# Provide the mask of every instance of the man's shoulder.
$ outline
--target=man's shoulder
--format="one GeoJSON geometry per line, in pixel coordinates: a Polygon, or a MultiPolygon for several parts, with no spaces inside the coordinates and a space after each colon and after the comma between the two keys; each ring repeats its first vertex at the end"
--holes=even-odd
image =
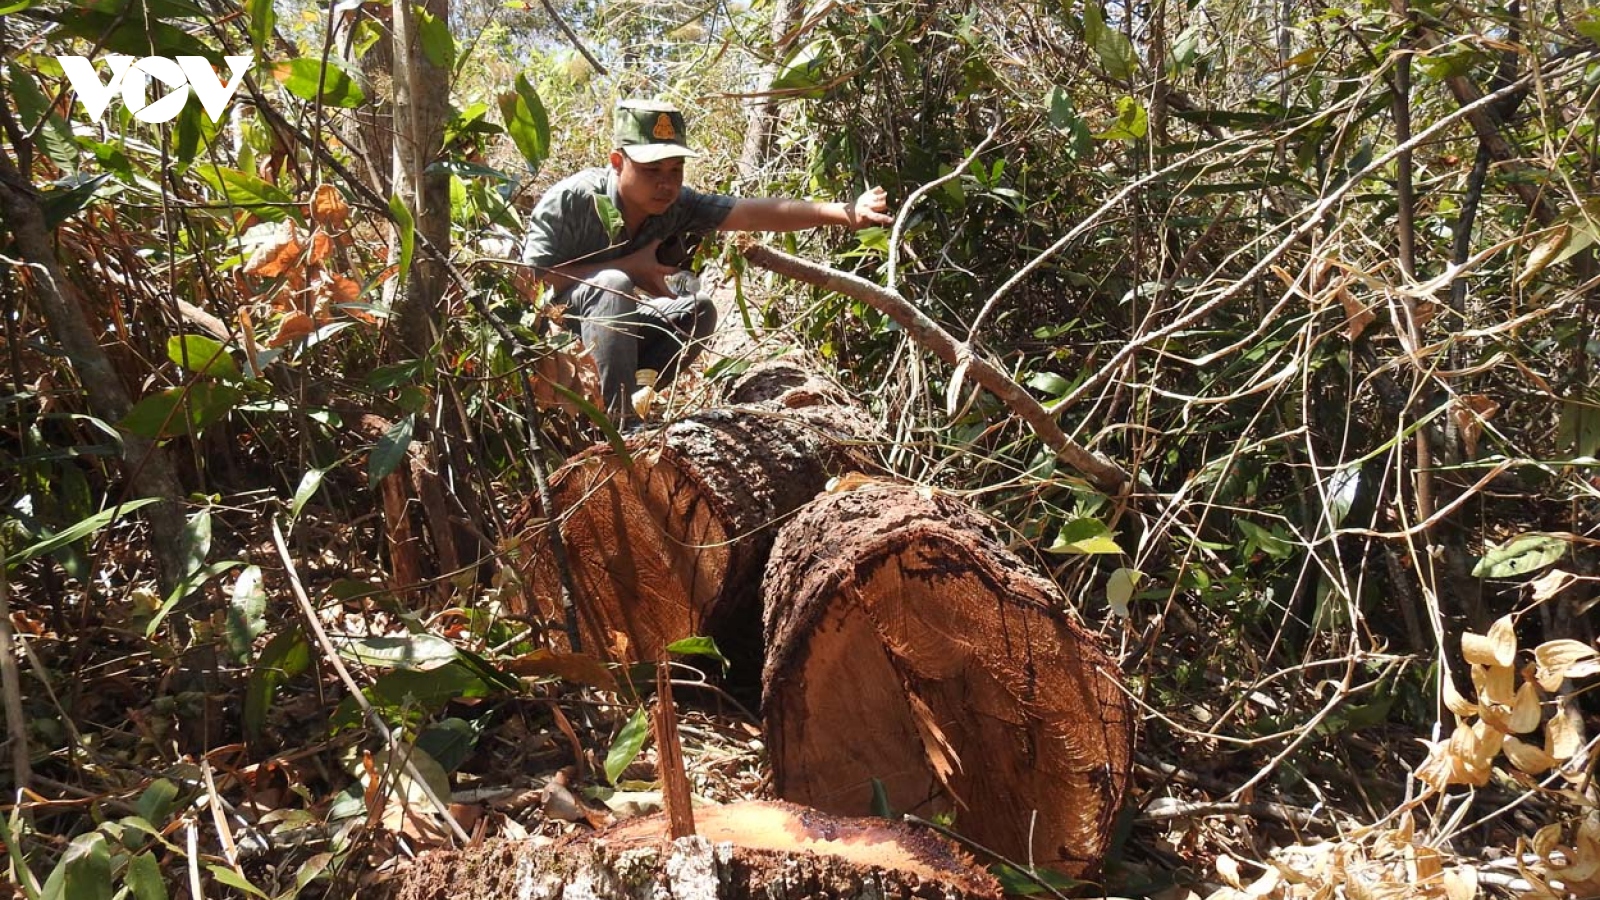
{"type": "Polygon", "coordinates": [[[605,167],[595,167],[581,170],[565,177],[546,190],[545,197],[558,197],[576,194],[597,194],[606,192],[610,170],[605,167]]]}

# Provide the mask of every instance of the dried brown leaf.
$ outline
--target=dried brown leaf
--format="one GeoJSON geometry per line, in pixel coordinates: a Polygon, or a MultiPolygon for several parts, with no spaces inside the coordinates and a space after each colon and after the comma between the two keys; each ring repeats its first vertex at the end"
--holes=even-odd
{"type": "Polygon", "coordinates": [[[343,228],[349,217],[349,207],[340,191],[331,184],[324,183],[318,185],[309,204],[309,215],[313,222],[326,228],[335,230],[343,228]]]}
{"type": "Polygon", "coordinates": [[[1542,713],[1538,695],[1532,682],[1524,682],[1519,688],[1508,718],[1508,729],[1515,734],[1526,734],[1536,729],[1540,722],[1542,713]]]}
{"type": "Polygon", "coordinates": [[[244,272],[249,275],[266,278],[276,277],[300,266],[300,256],[305,249],[299,239],[293,220],[286,220],[271,235],[268,239],[256,247],[244,266],[244,272]]]}
{"type": "Polygon", "coordinates": [[[600,397],[599,375],[591,356],[585,352],[581,355],[565,350],[555,350],[545,355],[535,364],[531,382],[536,403],[543,409],[559,409],[573,416],[583,416],[581,408],[568,397],[552,386],[558,384],[588,401],[597,408],[604,407],[600,397]]]}
{"type": "Polygon", "coordinates": [[[310,316],[303,312],[297,310],[287,313],[280,321],[276,331],[268,342],[268,346],[274,348],[283,347],[294,341],[308,336],[315,332],[317,326],[310,316]]]}
{"type": "Polygon", "coordinates": [[[1455,686],[1453,680],[1446,674],[1442,679],[1443,699],[1447,708],[1457,716],[1463,718],[1479,714],[1478,706],[1461,695],[1455,686]]]}
{"type": "Polygon", "coordinates": [[[1551,569],[1539,578],[1530,583],[1533,599],[1537,602],[1545,602],[1567,588],[1577,580],[1577,576],[1569,572],[1559,569],[1551,569]]]}
{"type": "Polygon", "coordinates": [[[1462,635],[1462,656],[1469,662],[1486,666],[1510,667],[1514,661],[1516,650],[1516,640],[1511,618],[1506,616],[1494,622],[1489,629],[1487,635],[1480,635],[1469,632],[1462,635]]]}
{"type": "Polygon", "coordinates": [[[1473,900],[1478,894],[1478,880],[1476,868],[1468,865],[1461,865],[1443,872],[1442,881],[1446,900],[1473,900]]]}
{"type": "Polygon", "coordinates": [[[1537,664],[1536,677],[1541,688],[1548,692],[1554,692],[1559,689],[1562,681],[1568,678],[1580,678],[1600,673],[1600,651],[1583,642],[1567,639],[1558,639],[1541,644],[1533,650],[1537,664]]]}
{"type": "Polygon", "coordinates": [[[1550,756],[1559,761],[1564,761],[1571,758],[1581,750],[1583,743],[1583,735],[1581,724],[1573,721],[1565,705],[1560,705],[1545,725],[1546,744],[1545,749],[1550,756]]]}
{"type": "Polygon", "coordinates": [[[1558,255],[1566,245],[1571,235],[1571,227],[1564,223],[1553,228],[1549,235],[1529,252],[1522,269],[1516,277],[1518,287],[1524,287],[1541,273],[1558,255]]]}
{"type": "Polygon", "coordinates": [[[1486,421],[1493,417],[1501,406],[1484,394],[1472,394],[1458,397],[1452,405],[1451,413],[1466,449],[1468,458],[1476,458],[1479,444],[1486,421]]]}
{"type": "Polygon", "coordinates": [[[334,248],[333,242],[327,233],[321,229],[316,229],[310,236],[310,251],[308,257],[308,263],[315,265],[319,265],[330,256],[334,248]]]}
{"type": "Polygon", "coordinates": [[[1354,343],[1376,318],[1369,305],[1363,303],[1357,299],[1347,290],[1341,288],[1338,292],[1338,297],[1344,309],[1346,316],[1345,330],[1350,341],[1354,343]]]}
{"type": "Polygon", "coordinates": [[[1547,771],[1555,765],[1558,761],[1542,748],[1527,743],[1513,736],[1508,736],[1502,746],[1502,751],[1510,763],[1524,773],[1537,776],[1547,771]]]}

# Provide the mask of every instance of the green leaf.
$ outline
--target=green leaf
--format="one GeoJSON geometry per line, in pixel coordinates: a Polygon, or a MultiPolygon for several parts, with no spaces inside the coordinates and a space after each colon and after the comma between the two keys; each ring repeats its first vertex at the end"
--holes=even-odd
{"type": "Polygon", "coordinates": [[[452,35],[445,20],[431,14],[419,6],[416,10],[418,35],[425,56],[432,65],[440,69],[449,70],[453,67],[456,51],[452,35]]]}
{"type": "Polygon", "coordinates": [[[871,800],[871,815],[879,818],[890,819],[898,818],[894,813],[892,805],[888,796],[886,787],[880,778],[874,777],[871,780],[872,793],[871,800]]]}
{"type": "Polygon", "coordinates": [[[59,27],[51,38],[74,37],[81,38],[98,48],[102,54],[117,53],[138,57],[155,56],[173,57],[186,55],[215,58],[215,51],[177,26],[149,17],[152,13],[158,16],[164,13],[155,3],[134,2],[111,5],[111,9],[92,9],[81,3],[66,4],[54,17],[59,27]]]}
{"type": "Polygon", "coordinates": [[[1479,578],[1509,578],[1524,575],[1545,567],[1559,560],[1567,553],[1568,539],[1562,536],[1534,532],[1516,536],[1489,550],[1474,567],[1472,575],[1479,578]]]}
{"type": "Polygon", "coordinates": [[[52,900],[112,900],[112,882],[110,852],[104,835],[97,830],[76,837],[67,848],[43,887],[43,897],[52,900]]]}
{"type": "Polygon", "coordinates": [[[311,662],[311,646],[297,627],[276,635],[263,649],[250,673],[243,710],[243,726],[247,739],[253,742],[259,741],[277,687],[288,679],[300,675],[309,669],[311,662]]]}
{"type": "Polygon", "coordinates": [[[6,558],[4,563],[9,568],[73,543],[105,527],[128,513],[160,500],[163,498],[141,498],[109,508],[93,515],[6,558]]]}
{"type": "Polygon", "coordinates": [[[8,3],[0,2],[0,16],[7,15],[23,11],[36,5],[40,0],[15,0],[15,2],[8,3]]]}
{"type": "Polygon", "coordinates": [[[183,538],[181,569],[187,574],[194,572],[203,566],[210,550],[212,537],[212,522],[209,507],[199,510],[189,518],[183,531],[183,538]]]}
{"type": "Polygon", "coordinates": [[[1272,530],[1267,529],[1241,518],[1235,521],[1246,538],[1246,546],[1260,551],[1273,559],[1281,561],[1294,554],[1295,546],[1292,541],[1272,530]]]}
{"type": "Polygon", "coordinates": [[[515,82],[514,90],[499,97],[498,102],[507,131],[533,172],[537,173],[549,154],[550,140],[550,130],[547,113],[539,97],[525,75],[519,74],[515,82]]]}
{"type": "Polygon", "coordinates": [[[249,894],[266,899],[267,895],[248,881],[244,876],[228,866],[217,864],[207,864],[206,868],[217,882],[249,894]]]}
{"type": "Polygon", "coordinates": [[[167,778],[157,778],[142,792],[136,804],[136,808],[141,818],[150,823],[166,823],[175,808],[175,801],[179,793],[178,787],[167,778]]]}
{"type": "Polygon", "coordinates": [[[645,708],[640,706],[621,731],[609,750],[605,762],[605,770],[608,781],[615,785],[622,772],[632,763],[642,748],[649,732],[648,717],[645,708]]]}
{"type": "Polygon", "coordinates": [[[559,394],[577,407],[580,412],[601,430],[608,443],[619,459],[626,463],[631,459],[626,443],[620,433],[607,415],[597,406],[582,395],[555,381],[546,383],[559,394]]]}
{"type": "Polygon", "coordinates": [[[777,72],[771,85],[771,91],[793,91],[799,96],[811,96],[820,95],[818,88],[828,80],[827,73],[834,59],[831,41],[823,38],[804,45],[796,50],[777,72]]]}
{"type": "MultiPolygon", "coordinates": [[[[459,662],[453,662],[431,669],[399,669],[382,674],[363,693],[378,711],[394,713],[406,708],[430,716],[450,701],[460,698],[479,698],[491,696],[495,687],[470,668],[459,662]]],[[[361,721],[363,713],[353,697],[346,697],[337,706],[330,721],[334,729],[353,726],[361,721]]]]}
{"type": "Polygon", "coordinates": [[[303,475],[292,500],[290,510],[290,524],[297,520],[305,505],[317,493],[328,469],[311,469],[303,475]]]}
{"type": "Polygon", "coordinates": [[[1072,520],[1064,525],[1052,545],[1046,548],[1047,552],[1055,553],[1089,555],[1102,554],[1117,554],[1122,552],[1112,536],[1108,527],[1097,520],[1085,517],[1072,520]]]}
{"type": "Polygon", "coordinates": [[[457,659],[457,648],[444,638],[429,634],[397,636],[374,636],[345,639],[337,648],[339,655],[352,661],[376,667],[401,669],[424,669],[457,659]]]}
{"type": "Polygon", "coordinates": [[[95,199],[98,189],[113,177],[110,173],[104,173],[91,177],[77,175],[62,179],[40,193],[40,207],[47,227],[53,229],[83,210],[95,199]]]}
{"type": "Polygon", "coordinates": [[[1148,133],[1148,115],[1144,107],[1135,97],[1123,97],[1117,101],[1118,115],[1116,120],[1106,129],[1094,135],[1095,140],[1135,140],[1144,138],[1148,133]]]}
{"type": "Polygon", "coordinates": [[[259,566],[251,565],[244,570],[236,581],[231,592],[226,621],[226,635],[229,648],[236,660],[249,663],[254,640],[265,631],[267,624],[265,618],[267,596],[262,583],[262,573],[259,566]]]}
{"type": "MultiPolygon", "coordinates": [[[[451,717],[429,726],[418,735],[415,747],[425,752],[440,765],[445,772],[453,772],[468,760],[481,735],[484,727],[462,719],[451,717]]],[[[485,717],[482,722],[489,721],[485,717]]]]}
{"type": "Polygon", "coordinates": [[[229,413],[244,396],[238,388],[206,381],[197,381],[185,387],[170,388],[144,398],[117,424],[119,428],[152,440],[163,440],[191,433],[196,435],[229,413]]]}
{"type": "Polygon", "coordinates": [[[596,211],[611,240],[615,242],[619,239],[624,225],[622,214],[608,196],[598,194],[593,195],[596,211]]]}
{"type": "Polygon", "coordinates": [[[406,456],[407,451],[411,443],[415,422],[415,415],[407,415],[392,425],[378,442],[369,459],[369,487],[374,487],[385,477],[393,473],[406,456]]]}
{"type": "Polygon", "coordinates": [[[167,900],[168,896],[159,863],[151,853],[142,853],[132,857],[129,861],[124,880],[135,900],[167,900]]]}
{"type": "Polygon", "coordinates": [[[1069,139],[1068,152],[1070,159],[1077,160],[1085,157],[1092,151],[1092,135],[1088,125],[1078,113],[1067,91],[1059,86],[1054,86],[1048,99],[1049,119],[1051,126],[1061,134],[1069,139]]]}
{"type": "Polygon", "coordinates": [[[292,95],[307,102],[316,102],[320,93],[323,105],[352,109],[362,106],[367,101],[364,92],[356,80],[338,64],[330,59],[324,67],[323,62],[315,58],[302,57],[286,62],[275,63],[272,68],[273,77],[292,95]]]}
{"type": "Polygon", "coordinates": [[[716,660],[727,670],[730,666],[730,662],[721,652],[714,639],[708,636],[693,636],[670,643],[666,649],[669,653],[688,655],[706,656],[716,660]]]}
{"type": "Polygon", "coordinates": [[[1107,74],[1113,78],[1125,81],[1131,80],[1137,71],[1137,59],[1133,45],[1126,35],[1109,27],[1104,20],[1104,14],[1097,0],[1086,0],[1084,17],[1085,40],[1094,50],[1107,74]]]}
{"type": "Polygon", "coordinates": [[[389,209],[399,230],[400,255],[397,264],[397,280],[402,282],[409,277],[409,272],[414,254],[415,242],[414,219],[411,212],[397,193],[389,199],[389,209]]]}
{"type": "Polygon", "coordinates": [[[240,560],[225,560],[192,572],[181,579],[163,601],[145,628],[145,637],[151,637],[155,635],[160,625],[176,606],[181,601],[214,577],[245,563],[240,560]]]}
{"type": "Polygon", "coordinates": [[[263,221],[280,221],[292,214],[299,218],[298,206],[287,193],[255,176],[238,170],[211,165],[203,165],[193,171],[214,190],[226,203],[249,210],[263,221]]]}
{"type": "Polygon", "coordinates": [[[274,7],[274,0],[247,0],[246,6],[247,22],[247,29],[256,58],[264,58],[273,37],[277,19],[274,7]]]}
{"type": "Polygon", "coordinates": [[[1068,380],[1057,374],[1050,372],[1039,372],[1030,377],[1027,383],[1029,387],[1056,398],[1063,396],[1070,390],[1071,384],[1068,380]]]}
{"type": "Polygon", "coordinates": [[[1035,896],[1051,890],[1057,898],[1065,891],[1069,891],[1086,883],[1054,871],[1036,868],[1026,869],[1006,863],[997,863],[990,866],[990,871],[999,882],[1002,889],[1001,893],[1008,896],[1035,896]]]}
{"type": "Polygon", "coordinates": [[[8,85],[14,98],[23,132],[32,132],[37,128],[38,144],[55,165],[65,173],[78,170],[78,145],[69,125],[62,117],[54,112],[49,100],[38,86],[31,73],[14,62],[7,67],[8,85]],[[43,120],[43,127],[38,127],[43,120]]]}
{"type": "Polygon", "coordinates": [[[1139,570],[1123,567],[1113,571],[1108,581],[1106,590],[1108,603],[1113,613],[1122,618],[1128,618],[1129,604],[1139,583],[1145,577],[1139,570]]]}
{"type": "Polygon", "coordinates": [[[224,344],[212,338],[199,335],[184,335],[169,338],[167,345],[168,358],[174,363],[197,375],[205,375],[232,382],[243,382],[244,376],[237,362],[224,344]]]}

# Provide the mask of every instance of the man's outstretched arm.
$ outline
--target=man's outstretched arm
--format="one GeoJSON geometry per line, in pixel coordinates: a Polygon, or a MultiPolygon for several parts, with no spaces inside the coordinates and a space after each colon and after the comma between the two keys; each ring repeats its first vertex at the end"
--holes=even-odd
{"type": "Polygon", "coordinates": [[[856,230],[875,225],[889,226],[894,220],[888,213],[887,195],[881,187],[872,187],[852,203],[832,202],[818,202],[781,198],[739,198],[719,227],[719,231],[762,231],[787,232],[826,226],[839,226],[856,230]]]}

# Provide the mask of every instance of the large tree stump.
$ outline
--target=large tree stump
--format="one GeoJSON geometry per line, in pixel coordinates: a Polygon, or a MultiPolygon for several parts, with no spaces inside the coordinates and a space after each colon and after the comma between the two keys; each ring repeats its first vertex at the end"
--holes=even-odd
{"type": "MultiPolygon", "coordinates": [[[[755,645],[760,627],[759,581],[777,524],[824,489],[830,476],[866,465],[848,443],[873,427],[861,412],[845,406],[821,405],[790,411],[775,403],[707,411],[628,439],[628,458],[603,444],[578,455],[551,477],[551,489],[576,586],[580,636],[587,651],[602,654],[614,644],[613,633],[626,634],[629,656],[638,661],[660,658],[667,644],[691,635],[709,634],[755,645]]],[[[528,610],[559,620],[559,581],[543,524],[528,537],[528,610]]],[[[751,646],[749,659],[759,659],[759,647],[751,646]]]]}
{"type": "Polygon", "coordinates": [[[842,815],[870,812],[874,778],[883,785],[893,810],[927,815],[953,810],[956,831],[1012,861],[1048,866],[1078,877],[1099,867],[1129,775],[1133,725],[1131,705],[1116,683],[1117,669],[1087,632],[1063,616],[1058,592],[991,536],[986,520],[951,498],[900,485],[871,484],[819,498],[783,527],[772,551],[765,583],[767,653],[763,707],[776,790],[783,798],[842,815]]]}
{"type": "Polygon", "coordinates": [[[999,900],[999,885],[965,854],[937,836],[896,823],[841,819],[782,803],[754,802],[699,809],[697,834],[670,842],[663,815],[631,820],[596,834],[541,849],[526,842],[493,841],[462,851],[421,855],[390,895],[400,900],[549,900],[607,898],[626,900],[849,900],[865,897],[947,900],[999,900]]]}

